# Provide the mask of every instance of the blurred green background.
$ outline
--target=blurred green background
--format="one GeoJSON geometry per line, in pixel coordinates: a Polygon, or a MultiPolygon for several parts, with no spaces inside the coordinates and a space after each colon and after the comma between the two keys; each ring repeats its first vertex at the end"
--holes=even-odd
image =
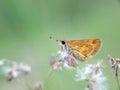
{"type": "MultiPolygon", "coordinates": [[[[99,38],[103,40],[103,45],[101,51],[92,59],[88,59],[90,63],[96,63],[100,59],[102,59],[104,64],[104,72],[107,78],[108,90],[118,90],[118,88],[112,72],[108,64],[107,57],[108,53],[109,54],[114,57],[120,57],[120,39],[120,0],[0,0],[0,59],[4,58],[21,62],[31,65],[32,69],[32,73],[26,78],[30,85],[33,85],[37,81],[41,81],[45,82],[48,75],[49,68],[50,70],[49,62],[51,55],[55,55],[60,48],[60,46],[56,43],[56,39],[64,39],[68,40],[75,39],[80,39],[99,38]],[[49,38],[50,36],[54,38],[51,41],[49,38]]],[[[84,90],[86,86],[86,81],[78,82],[74,81],[75,72],[66,70],[62,72],[54,72],[51,77],[47,80],[47,84],[45,85],[44,90],[84,90]]],[[[7,82],[4,78],[0,77],[0,90],[27,90],[27,88],[21,85],[16,79],[11,82],[7,82]]]]}

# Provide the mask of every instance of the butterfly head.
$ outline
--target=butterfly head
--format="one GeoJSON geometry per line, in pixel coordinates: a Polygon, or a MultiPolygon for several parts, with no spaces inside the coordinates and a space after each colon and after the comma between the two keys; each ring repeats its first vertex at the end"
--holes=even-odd
{"type": "Polygon", "coordinates": [[[65,52],[69,51],[68,50],[68,48],[67,41],[63,40],[56,40],[59,44],[61,47],[61,49],[65,52]]]}
{"type": "Polygon", "coordinates": [[[64,40],[55,40],[62,46],[66,45],[66,41],[64,40]]]}

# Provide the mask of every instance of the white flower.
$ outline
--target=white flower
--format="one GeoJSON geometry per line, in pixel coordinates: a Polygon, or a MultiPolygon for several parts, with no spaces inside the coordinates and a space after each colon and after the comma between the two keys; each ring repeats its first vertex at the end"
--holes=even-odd
{"type": "Polygon", "coordinates": [[[68,56],[68,53],[65,51],[58,51],[58,55],[60,55],[61,59],[65,60],[63,59],[68,56]]]}
{"type": "Polygon", "coordinates": [[[86,78],[90,77],[95,74],[102,74],[102,71],[99,63],[95,64],[87,64],[86,67],[79,70],[77,70],[76,79],[77,81],[86,79],[86,78]]]}
{"type": "Polygon", "coordinates": [[[118,68],[120,68],[120,64],[118,64],[118,68]]]}
{"type": "Polygon", "coordinates": [[[89,79],[87,81],[87,86],[86,90],[107,90],[106,83],[106,77],[103,75],[99,73],[99,74],[94,75],[89,79]]]}
{"type": "Polygon", "coordinates": [[[4,65],[4,61],[0,60],[0,66],[4,65]]]}
{"type": "Polygon", "coordinates": [[[3,66],[5,64],[6,58],[5,60],[4,58],[0,60],[0,66],[3,66]]]}
{"type": "Polygon", "coordinates": [[[74,68],[78,67],[78,62],[73,56],[69,55],[68,54],[66,51],[58,51],[58,55],[60,55],[60,60],[63,60],[63,66],[68,69],[76,69],[74,68]]]}
{"type": "Polygon", "coordinates": [[[19,70],[23,71],[21,72],[30,73],[31,71],[31,67],[28,65],[21,63],[19,66],[19,70]]]}
{"type": "Polygon", "coordinates": [[[103,73],[101,69],[100,63],[96,63],[98,64],[87,64],[86,67],[83,68],[78,70],[76,76],[75,74],[76,78],[76,81],[86,80],[87,82],[87,86],[86,90],[107,90],[105,83],[106,79],[106,78],[103,73]]]}
{"type": "Polygon", "coordinates": [[[53,70],[63,70],[63,62],[59,61],[60,62],[56,62],[53,66],[53,70]]]}
{"type": "Polygon", "coordinates": [[[85,80],[87,77],[83,71],[83,68],[82,70],[80,69],[78,70],[77,71],[77,72],[75,76],[75,80],[78,81],[85,80]]]}
{"type": "Polygon", "coordinates": [[[70,66],[69,66],[67,62],[64,62],[63,67],[67,69],[72,70],[74,68],[70,66]]]}
{"type": "Polygon", "coordinates": [[[7,66],[5,66],[1,68],[2,70],[1,71],[4,76],[7,76],[8,72],[12,71],[11,70],[11,68],[7,66]]]}

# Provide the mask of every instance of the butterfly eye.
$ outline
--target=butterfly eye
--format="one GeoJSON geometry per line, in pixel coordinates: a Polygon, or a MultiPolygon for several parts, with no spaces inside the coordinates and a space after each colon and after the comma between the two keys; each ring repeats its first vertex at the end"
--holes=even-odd
{"type": "Polygon", "coordinates": [[[65,43],[65,41],[61,41],[62,45],[66,44],[65,43]]]}

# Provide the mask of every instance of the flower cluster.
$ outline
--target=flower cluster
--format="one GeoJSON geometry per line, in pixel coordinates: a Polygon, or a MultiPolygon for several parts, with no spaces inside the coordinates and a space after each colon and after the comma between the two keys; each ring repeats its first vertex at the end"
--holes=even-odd
{"type": "Polygon", "coordinates": [[[65,52],[61,51],[59,51],[58,54],[59,55],[61,56],[58,58],[61,58],[57,61],[55,57],[53,55],[50,60],[50,65],[53,71],[54,70],[63,70],[63,68],[74,69],[76,69],[78,66],[78,61],[73,57],[69,55],[65,52]]]}
{"type": "Polygon", "coordinates": [[[101,66],[100,63],[96,63],[98,64],[87,64],[86,67],[83,68],[77,71],[76,78],[77,82],[78,81],[84,80],[87,81],[87,85],[86,90],[107,90],[105,83],[106,79],[106,78],[103,73],[100,66],[101,66]]]}
{"type": "Polygon", "coordinates": [[[120,90],[120,84],[118,74],[118,70],[120,67],[120,59],[118,58],[113,58],[112,56],[108,55],[108,58],[109,64],[111,68],[115,78],[118,85],[119,89],[120,90]]]}
{"type": "Polygon", "coordinates": [[[7,77],[5,78],[9,81],[10,81],[15,78],[17,78],[23,75],[28,74],[31,72],[31,67],[29,65],[21,63],[14,62],[10,62],[10,61],[3,59],[5,60],[1,60],[0,62],[0,66],[1,68],[0,69],[3,75],[7,77]]]}
{"type": "Polygon", "coordinates": [[[96,64],[86,64],[83,68],[79,68],[78,60],[77,60],[72,56],[67,53],[68,52],[63,51],[59,51],[58,54],[60,56],[58,61],[57,62],[56,57],[52,56],[50,60],[50,63],[52,70],[63,70],[63,68],[67,68],[72,69],[76,71],[76,73],[75,77],[76,81],[80,81],[84,80],[87,81],[86,90],[107,90],[106,83],[106,78],[103,73],[102,68],[101,62],[99,62],[96,64]]]}
{"type": "Polygon", "coordinates": [[[53,55],[50,60],[50,63],[52,70],[63,70],[63,61],[62,60],[56,61],[55,57],[53,55]]]}
{"type": "Polygon", "coordinates": [[[28,89],[33,90],[40,90],[44,87],[43,86],[42,82],[37,82],[33,87],[29,86],[27,82],[24,78],[24,76],[30,74],[31,72],[31,66],[27,65],[29,64],[19,63],[17,62],[4,59],[0,60],[0,71],[1,73],[0,74],[4,76],[5,77],[7,81],[12,81],[13,79],[17,79],[20,83],[20,84],[28,87],[28,89]]]}
{"type": "Polygon", "coordinates": [[[113,72],[115,77],[118,77],[118,68],[120,68],[120,59],[118,58],[114,58],[109,55],[108,56],[108,60],[111,68],[113,72]]]}

